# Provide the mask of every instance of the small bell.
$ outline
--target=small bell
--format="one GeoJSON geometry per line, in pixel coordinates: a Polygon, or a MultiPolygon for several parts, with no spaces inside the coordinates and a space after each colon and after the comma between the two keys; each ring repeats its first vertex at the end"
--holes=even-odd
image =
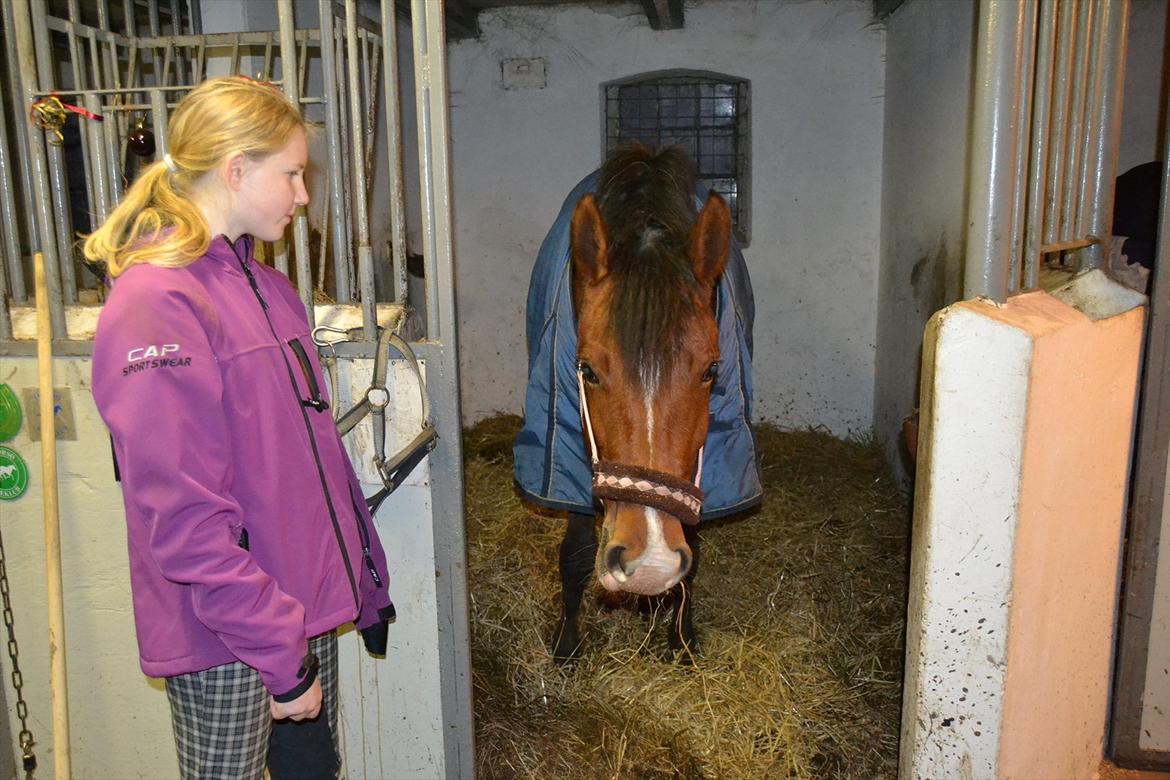
{"type": "Polygon", "coordinates": [[[127,136],[129,150],[139,157],[148,158],[154,155],[156,148],[154,133],[146,125],[145,117],[139,117],[136,125],[127,136]]]}

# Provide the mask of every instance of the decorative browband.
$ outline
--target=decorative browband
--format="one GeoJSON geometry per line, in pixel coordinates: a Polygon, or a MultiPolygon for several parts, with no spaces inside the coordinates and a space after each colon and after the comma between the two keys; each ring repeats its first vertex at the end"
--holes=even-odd
{"type": "Polygon", "coordinates": [[[652,507],[669,513],[688,525],[698,525],[704,493],[691,482],[667,473],[640,467],[601,460],[593,463],[593,491],[595,496],[652,507]]]}

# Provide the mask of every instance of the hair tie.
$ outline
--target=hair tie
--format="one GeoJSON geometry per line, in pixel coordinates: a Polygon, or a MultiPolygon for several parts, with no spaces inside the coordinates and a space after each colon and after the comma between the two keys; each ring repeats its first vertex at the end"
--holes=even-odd
{"type": "Polygon", "coordinates": [[[163,155],[163,161],[167,168],[171,173],[178,173],[178,167],[171,155],[167,153],[163,155]]]}

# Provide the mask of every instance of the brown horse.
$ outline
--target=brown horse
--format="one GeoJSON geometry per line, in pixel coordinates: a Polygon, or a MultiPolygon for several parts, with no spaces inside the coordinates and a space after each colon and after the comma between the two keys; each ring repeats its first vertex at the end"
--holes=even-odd
{"type": "Polygon", "coordinates": [[[578,324],[577,357],[582,416],[593,467],[593,494],[602,504],[601,544],[597,542],[592,515],[571,514],[560,557],[564,610],[554,647],[556,660],[571,658],[578,650],[577,611],[591,569],[605,588],[652,596],[674,590],[674,617],[669,637],[672,649],[695,649],[687,591],[697,568],[702,448],[708,432],[708,406],[720,359],[714,292],[727,260],[731,239],[730,210],[718,194],[712,193],[696,215],[694,175],[689,159],[677,148],[654,152],[637,145],[610,157],[602,168],[597,195],[583,195],[571,218],[572,296],[578,324]]]}

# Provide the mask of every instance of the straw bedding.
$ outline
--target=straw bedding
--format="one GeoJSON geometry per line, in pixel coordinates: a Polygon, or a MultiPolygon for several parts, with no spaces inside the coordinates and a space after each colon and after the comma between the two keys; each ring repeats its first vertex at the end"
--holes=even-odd
{"type": "Polygon", "coordinates": [[[560,611],[557,551],[564,523],[520,502],[511,487],[511,441],[520,424],[518,417],[498,415],[465,432],[466,483],[478,777],[483,778],[866,778],[895,778],[901,687],[908,530],[908,509],[873,441],[841,441],[821,432],[758,428],[766,504],[756,515],[705,525],[696,587],[694,621],[701,645],[699,657],[678,663],[667,652],[664,628],[669,608],[643,618],[631,598],[589,590],[582,608],[583,656],[565,669],[553,664],[547,644],[560,611]]]}

